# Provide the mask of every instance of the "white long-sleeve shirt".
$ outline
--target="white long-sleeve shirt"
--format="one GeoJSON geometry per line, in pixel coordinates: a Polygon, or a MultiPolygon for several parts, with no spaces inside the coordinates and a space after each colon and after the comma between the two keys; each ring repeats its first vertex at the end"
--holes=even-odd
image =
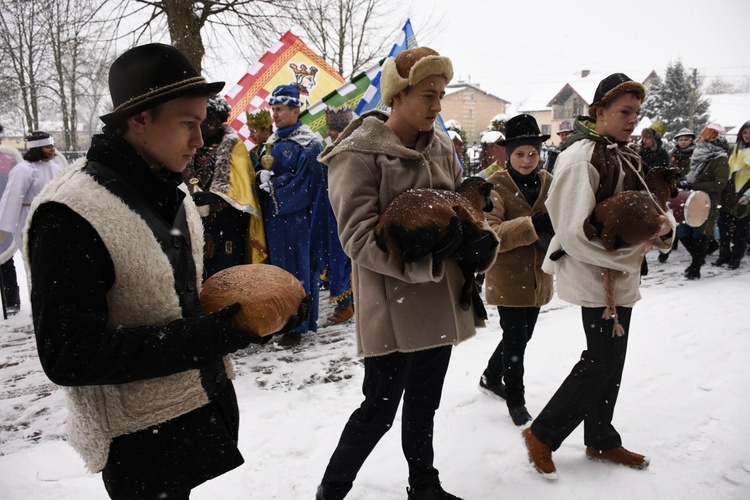
{"type": "Polygon", "coordinates": [[[5,189],[0,200],[0,237],[4,236],[6,241],[3,245],[4,250],[0,256],[0,263],[7,261],[21,247],[23,230],[28,216],[31,202],[39,194],[43,188],[62,168],[56,159],[51,160],[34,162],[23,161],[17,164],[10,171],[5,189]],[[12,242],[8,245],[7,238],[12,238],[12,242]]]}

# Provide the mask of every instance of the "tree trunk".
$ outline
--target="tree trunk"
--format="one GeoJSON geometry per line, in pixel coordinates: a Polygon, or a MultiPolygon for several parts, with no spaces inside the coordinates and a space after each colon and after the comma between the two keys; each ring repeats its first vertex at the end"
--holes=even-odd
{"type": "Polygon", "coordinates": [[[193,7],[195,2],[188,0],[163,0],[163,7],[167,17],[170,35],[173,45],[183,53],[198,72],[202,73],[202,60],[205,54],[205,50],[200,32],[206,20],[194,13],[193,7]]]}

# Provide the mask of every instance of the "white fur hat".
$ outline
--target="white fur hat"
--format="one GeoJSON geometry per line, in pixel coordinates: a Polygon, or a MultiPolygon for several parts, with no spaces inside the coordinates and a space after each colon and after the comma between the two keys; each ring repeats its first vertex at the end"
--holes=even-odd
{"type": "Polygon", "coordinates": [[[403,51],[394,58],[388,58],[383,67],[380,84],[382,100],[387,106],[391,106],[393,97],[399,92],[409,87],[417,84],[425,78],[434,75],[442,75],[450,82],[453,76],[452,62],[449,58],[441,56],[435,51],[427,47],[419,47],[403,51]]]}

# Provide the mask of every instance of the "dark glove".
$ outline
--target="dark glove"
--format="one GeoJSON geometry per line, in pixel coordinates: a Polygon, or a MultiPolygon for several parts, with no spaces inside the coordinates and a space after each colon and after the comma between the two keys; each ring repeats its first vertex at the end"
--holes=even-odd
{"type": "Polygon", "coordinates": [[[196,206],[203,206],[218,203],[222,201],[221,197],[213,193],[205,191],[199,191],[192,194],[193,200],[196,206]]]}
{"type": "MultiPolygon", "coordinates": [[[[306,321],[310,314],[312,306],[312,299],[311,295],[307,295],[301,302],[298,308],[297,313],[291,316],[286,325],[284,325],[280,331],[275,333],[279,334],[291,332],[300,326],[306,321]]],[[[270,340],[271,335],[267,336],[270,340]]]]}
{"type": "Polygon", "coordinates": [[[211,326],[211,332],[217,354],[221,355],[225,355],[247,347],[250,343],[265,344],[270,340],[270,336],[262,337],[251,332],[238,327],[229,320],[241,310],[241,304],[236,302],[214,313],[207,315],[206,318],[211,326]]]}
{"type": "Polygon", "coordinates": [[[692,188],[692,183],[684,179],[678,182],[678,187],[681,189],[687,190],[691,190],[692,188]]]}
{"type": "Polygon", "coordinates": [[[537,235],[544,234],[554,235],[555,233],[554,229],[552,225],[551,220],[548,213],[544,212],[540,212],[532,216],[531,219],[532,223],[537,235]]]}
{"type": "Polygon", "coordinates": [[[459,226],[458,217],[453,217],[449,223],[447,235],[435,245],[432,253],[433,255],[433,266],[437,265],[453,255],[461,244],[462,242],[462,235],[459,226]]]}
{"type": "Polygon", "coordinates": [[[461,244],[452,257],[457,261],[465,263],[477,263],[488,258],[494,249],[499,244],[492,231],[486,230],[478,230],[476,234],[472,237],[466,235],[461,244]]]}

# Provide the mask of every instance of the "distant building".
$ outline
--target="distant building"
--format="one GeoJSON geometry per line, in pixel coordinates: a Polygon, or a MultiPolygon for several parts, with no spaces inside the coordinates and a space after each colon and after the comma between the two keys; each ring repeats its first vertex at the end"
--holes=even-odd
{"type": "Polygon", "coordinates": [[[461,125],[468,145],[480,141],[480,135],[490,123],[493,117],[500,114],[504,114],[510,102],[489,93],[481,89],[478,84],[460,82],[449,85],[446,89],[446,94],[442,101],[442,108],[441,115],[444,120],[457,120],[461,125]]]}
{"type": "MultiPolygon", "coordinates": [[[[547,142],[551,145],[556,145],[560,142],[557,134],[563,121],[573,122],[578,115],[587,115],[590,102],[600,81],[609,75],[603,74],[592,74],[585,69],[578,78],[563,82],[550,83],[539,87],[529,98],[519,105],[519,112],[534,116],[543,134],[549,134],[552,138],[547,142]]],[[[647,89],[656,73],[652,71],[644,78],[639,80],[647,89]]],[[[637,81],[637,77],[632,77],[637,81]]]]}

